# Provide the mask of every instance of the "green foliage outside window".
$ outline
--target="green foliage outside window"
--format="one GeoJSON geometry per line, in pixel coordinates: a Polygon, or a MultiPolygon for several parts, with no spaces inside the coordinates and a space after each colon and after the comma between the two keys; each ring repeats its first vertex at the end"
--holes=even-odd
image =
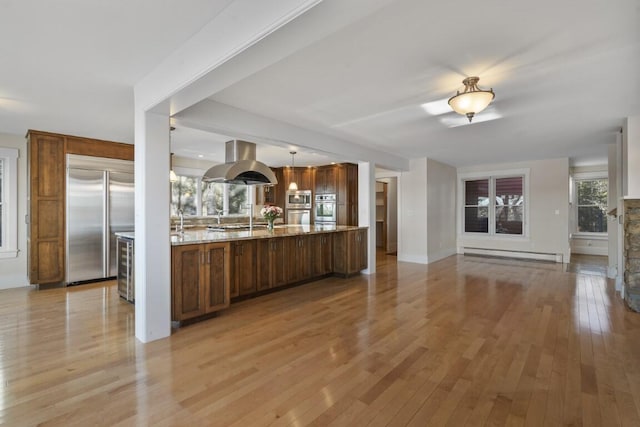
{"type": "Polygon", "coordinates": [[[591,179],[589,180],[582,180],[576,181],[577,206],[578,222],[577,220],[578,232],[590,232],[603,233],[607,232],[607,220],[606,216],[608,191],[608,179],[591,179]]]}

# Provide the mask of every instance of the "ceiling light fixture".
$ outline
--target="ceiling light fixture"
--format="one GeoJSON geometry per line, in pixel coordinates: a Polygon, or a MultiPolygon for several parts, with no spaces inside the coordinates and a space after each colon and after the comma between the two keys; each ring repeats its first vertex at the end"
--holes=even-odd
{"type": "MultiPolygon", "coordinates": [[[[170,170],[169,179],[171,183],[179,181],[178,180],[178,178],[173,169],[173,157],[174,153],[170,153],[170,170]]],[[[170,148],[171,146],[171,132],[175,130],[175,127],[170,125],[170,148]]]]}
{"type": "Polygon", "coordinates": [[[172,167],[174,153],[171,153],[170,156],[170,170],[169,179],[171,183],[179,181],[178,180],[178,178],[172,167]]]}
{"type": "Polygon", "coordinates": [[[294,181],[295,169],[294,157],[296,153],[296,151],[290,151],[290,153],[292,157],[292,180],[289,185],[288,189],[292,191],[296,191],[298,190],[298,186],[296,182],[294,181]]]}
{"type": "Polygon", "coordinates": [[[458,91],[457,94],[449,99],[448,103],[453,110],[457,113],[466,116],[470,123],[476,113],[478,113],[485,109],[491,102],[495,96],[493,89],[487,90],[480,90],[477,85],[479,77],[466,77],[463,81],[465,87],[463,92],[458,91]]]}

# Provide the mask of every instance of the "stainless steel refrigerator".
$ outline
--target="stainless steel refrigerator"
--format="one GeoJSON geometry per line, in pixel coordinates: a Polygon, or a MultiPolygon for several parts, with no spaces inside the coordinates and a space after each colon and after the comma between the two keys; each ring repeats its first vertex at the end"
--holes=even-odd
{"type": "Polygon", "coordinates": [[[66,284],[72,284],[115,277],[117,273],[116,232],[134,231],[134,185],[133,162],[129,161],[68,154],[67,159],[66,232],[66,284]]]}

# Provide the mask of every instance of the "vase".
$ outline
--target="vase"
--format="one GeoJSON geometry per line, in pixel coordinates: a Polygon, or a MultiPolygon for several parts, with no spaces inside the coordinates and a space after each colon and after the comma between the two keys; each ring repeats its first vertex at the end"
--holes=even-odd
{"type": "Polygon", "coordinates": [[[273,231],[274,229],[274,219],[267,219],[267,230],[269,231],[273,231]]]}

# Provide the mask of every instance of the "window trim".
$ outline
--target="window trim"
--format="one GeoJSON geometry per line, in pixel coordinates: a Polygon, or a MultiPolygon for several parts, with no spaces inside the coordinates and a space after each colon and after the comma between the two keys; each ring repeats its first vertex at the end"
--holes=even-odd
{"type": "MultiPolygon", "coordinates": [[[[202,200],[202,181],[201,179],[205,172],[205,170],[195,168],[181,167],[174,167],[174,171],[177,176],[183,176],[197,178],[196,185],[197,196],[196,199],[196,215],[185,215],[185,218],[189,217],[192,218],[215,218],[216,215],[209,214],[205,216],[202,215],[202,209],[203,205],[202,200]]],[[[251,202],[255,210],[256,200],[256,196],[253,185],[248,185],[247,197],[251,202]]],[[[247,217],[249,213],[241,214],[236,214],[222,213],[220,217],[235,218],[240,218],[247,217]]],[[[225,189],[225,193],[229,190],[225,189]]]]}
{"type": "MultiPolygon", "coordinates": [[[[602,179],[607,180],[607,191],[609,191],[609,179],[607,171],[595,171],[591,172],[576,172],[571,175],[571,200],[573,224],[571,232],[571,236],[576,238],[598,240],[606,240],[608,237],[608,232],[582,232],[578,231],[578,196],[577,185],[579,181],[586,181],[602,179]]],[[[610,225],[607,222],[607,231],[610,225]]]]}
{"type": "Polygon", "coordinates": [[[19,149],[0,147],[0,157],[5,163],[3,168],[2,193],[4,198],[1,218],[4,242],[0,242],[0,259],[10,258],[14,258],[18,257],[17,236],[18,233],[17,228],[18,204],[17,197],[17,160],[19,156],[19,149]]]}
{"type": "Polygon", "coordinates": [[[458,236],[461,238],[479,238],[487,240],[509,240],[526,241],[530,240],[530,187],[530,168],[519,168],[521,169],[498,170],[475,172],[458,173],[457,203],[458,229],[458,236]],[[514,177],[523,176],[524,215],[523,226],[523,233],[519,235],[509,234],[495,233],[495,179],[514,177]],[[489,232],[485,233],[477,232],[465,232],[464,227],[465,203],[465,181],[470,180],[479,180],[482,179],[489,179],[489,198],[494,204],[489,204],[489,232]]]}

